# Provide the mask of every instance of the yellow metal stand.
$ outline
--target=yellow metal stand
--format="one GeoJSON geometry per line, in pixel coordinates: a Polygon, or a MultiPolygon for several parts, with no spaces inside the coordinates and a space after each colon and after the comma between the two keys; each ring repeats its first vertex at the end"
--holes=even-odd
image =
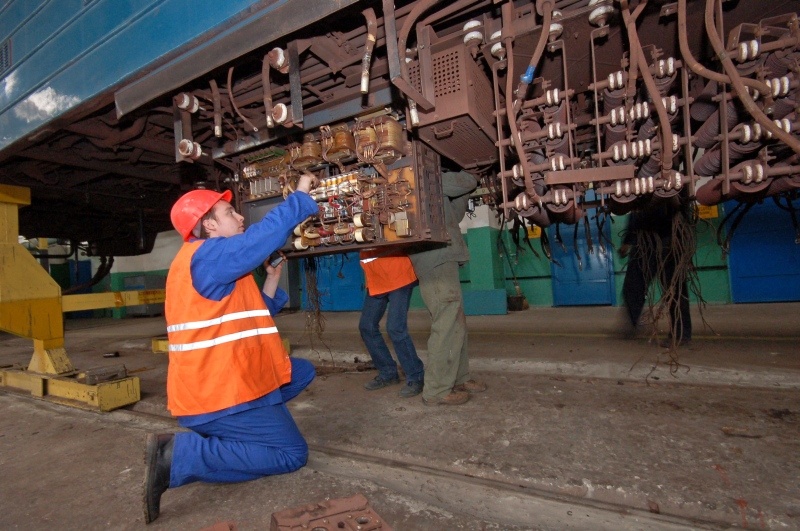
{"type": "Polygon", "coordinates": [[[102,371],[80,372],[74,369],[64,349],[63,304],[60,287],[19,242],[18,208],[30,204],[30,189],[0,184],[0,329],[33,340],[33,355],[27,368],[0,368],[0,387],[8,387],[29,392],[34,396],[94,409],[108,411],[140,400],[140,383],[137,377],[110,377],[102,371]]]}

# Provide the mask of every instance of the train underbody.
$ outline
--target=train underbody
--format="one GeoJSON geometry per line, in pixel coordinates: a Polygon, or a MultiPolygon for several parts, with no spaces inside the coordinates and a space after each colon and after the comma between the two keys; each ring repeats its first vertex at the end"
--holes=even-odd
{"type": "MultiPolygon", "coordinates": [[[[232,190],[239,205],[276,200],[290,191],[301,172],[315,173],[320,183],[314,192],[321,214],[296,229],[285,250],[300,255],[333,253],[368,247],[444,241],[439,180],[443,170],[467,170],[481,180],[474,198],[490,206],[504,219],[516,218],[541,227],[630,212],[654,197],[685,197],[709,206],[732,200],[747,204],[773,198],[790,207],[800,188],[798,89],[800,85],[800,1],[720,0],[639,1],[581,0],[494,1],[491,0],[369,2],[255,2],[235,22],[193,40],[78,102],[69,103],[44,80],[4,107],[0,123],[24,122],[23,112],[44,112],[46,96],[65,108],[35,122],[36,128],[4,141],[0,153],[0,183],[30,187],[33,204],[20,211],[20,232],[28,237],[47,236],[88,242],[91,255],[131,255],[150,252],[156,233],[170,229],[169,207],[180,194],[197,187],[232,190]]],[[[0,80],[7,94],[15,72],[13,34],[6,40],[9,60],[0,80]]],[[[114,9],[108,2],[97,2],[93,9],[114,9]]]]}

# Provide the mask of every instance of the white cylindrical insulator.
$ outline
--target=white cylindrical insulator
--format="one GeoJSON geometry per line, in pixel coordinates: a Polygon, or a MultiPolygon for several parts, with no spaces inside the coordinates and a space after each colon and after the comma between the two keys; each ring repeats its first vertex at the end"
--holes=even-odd
{"type": "Polygon", "coordinates": [[[624,77],[622,71],[618,71],[613,73],[609,74],[608,79],[609,87],[611,90],[615,90],[624,86],[624,77]]]}
{"type": "Polygon", "coordinates": [[[752,182],[753,176],[753,169],[752,167],[748,165],[749,166],[744,166],[743,171],[744,180],[745,184],[750,184],[748,183],[752,182]]]}
{"type": "Polygon", "coordinates": [[[748,143],[753,139],[752,129],[750,125],[746,124],[742,126],[742,134],[741,143],[747,144],[748,143]]]}
{"type": "Polygon", "coordinates": [[[612,13],[614,8],[610,5],[603,5],[591,11],[589,15],[589,20],[592,25],[599,26],[604,26],[608,18],[612,13]]]}
{"type": "Polygon", "coordinates": [[[662,104],[666,109],[669,114],[676,114],[678,107],[678,101],[677,97],[673,95],[673,96],[662,98],[662,104]]]}
{"type": "Polygon", "coordinates": [[[756,183],[760,183],[764,178],[765,174],[764,173],[764,167],[760,164],[756,164],[754,169],[755,171],[755,181],[756,183]]]}
{"type": "Polygon", "coordinates": [[[272,112],[274,121],[279,124],[284,123],[288,119],[289,111],[288,107],[282,103],[278,103],[273,106],[272,112]]]}
{"type": "Polygon", "coordinates": [[[468,46],[472,45],[476,45],[480,44],[483,40],[483,35],[481,31],[472,31],[465,35],[463,40],[464,44],[468,46]]]}
{"type": "Polygon", "coordinates": [[[353,221],[354,225],[358,228],[364,227],[365,225],[363,221],[363,215],[362,213],[358,213],[353,216],[353,221]]]}
{"type": "Polygon", "coordinates": [[[612,148],[612,159],[616,162],[620,160],[620,153],[619,144],[615,144],[612,148]]]}
{"type": "Polygon", "coordinates": [[[546,91],[545,96],[546,101],[548,106],[553,106],[558,104],[560,99],[560,92],[558,88],[546,91]]]}
{"type": "Polygon", "coordinates": [[[184,139],[179,142],[178,150],[180,154],[184,157],[190,158],[194,160],[198,159],[202,154],[202,148],[199,143],[192,141],[188,139],[184,139]]]}
{"type": "Polygon", "coordinates": [[[639,180],[640,179],[633,179],[634,183],[634,194],[637,195],[641,195],[642,191],[641,190],[641,184],[639,180]]]}
{"type": "Polygon", "coordinates": [[[682,187],[682,181],[683,177],[681,173],[677,172],[676,171],[674,175],[675,177],[675,189],[679,191],[682,187]]]}
{"type": "Polygon", "coordinates": [[[409,100],[409,111],[411,123],[412,126],[415,127],[419,125],[419,114],[417,109],[416,104],[413,100],[409,100]]]}
{"type": "Polygon", "coordinates": [[[275,47],[271,52],[270,57],[272,59],[271,66],[285,74],[288,70],[288,59],[284,50],[279,47],[275,47]]]}
{"type": "Polygon", "coordinates": [[[653,193],[655,189],[655,179],[652,175],[647,178],[648,182],[648,191],[649,193],[653,193]]]}
{"type": "Polygon", "coordinates": [[[493,56],[499,60],[503,60],[505,57],[505,47],[501,42],[497,42],[491,46],[490,52],[492,56],[493,56]]]}
{"type": "Polygon", "coordinates": [[[529,199],[525,193],[521,193],[515,197],[514,201],[515,209],[519,211],[523,211],[528,209],[530,207],[530,203],[529,199]]]}
{"type": "Polygon", "coordinates": [[[630,181],[628,180],[627,179],[624,183],[624,195],[630,195],[631,191],[630,186],[630,181]]]}
{"type": "Polygon", "coordinates": [[[186,93],[180,93],[176,99],[176,103],[179,109],[187,111],[191,113],[195,113],[199,108],[199,100],[193,95],[186,93]]]}
{"type": "Polygon", "coordinates": [[[294,249],[300,251],[308,249],[308,245],[303,242],[302,238],[295,238],[293,241],[293,245],[294,249]]]}
{"type": "Polygon", "coordinates": [[[617,196],[621,196],[622,194],[622,185],[621,181],[615,181],[615,195],[617,196]]]}
{"type": "Polygon", "coordinates": [[[676,153],[679,149],[679,145],[680,139],[678,135],[674,133],[672,133],[672,151],[676,153]]]}
{"type": "Polygon", "coordinates": [[[520,164],[515,164],[512,168],[512,175],[514,179],[518,179],[523,176],[523,170],[520,164]]]}

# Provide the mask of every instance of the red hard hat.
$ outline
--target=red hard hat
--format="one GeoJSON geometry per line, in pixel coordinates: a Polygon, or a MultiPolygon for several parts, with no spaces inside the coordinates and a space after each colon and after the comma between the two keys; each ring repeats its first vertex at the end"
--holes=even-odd
{"type": "Polygon", "coordinates": [[[179,198],[173,206],[171,212],[171,221],[173,225],[183,238],[187,242],[192,235],[192,232],[200,219],[211,210],[214,205],[220,200],[230,201],[232,197],[232,193],[229,189],[222,192],[201,189],[188,192],[179,198]]]}

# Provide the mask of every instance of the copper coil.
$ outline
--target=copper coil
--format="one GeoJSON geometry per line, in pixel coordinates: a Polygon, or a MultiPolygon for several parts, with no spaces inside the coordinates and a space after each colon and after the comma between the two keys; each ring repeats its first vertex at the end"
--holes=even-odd
{"type": "Polygon", "coordinates": [[[290,150],[292,165],[295,169],[302,171],[312,166],[319,164],[323,161],[322,156],[322,147],[319,141],[317,141],[313,134],[308,133],[304,136],[302,145],[294,144],[290,146],[290,150]]]}
{"type": "Polygon", "coordinates": [[[406,149],[406,143],[403,134],[404,131],[402,125],[396,120],[388,115],[376,118],[373,122],[377,138],[377,147],[375,153],[375,158],[386,164],[390,164],[405,155],[406,149]]]}

